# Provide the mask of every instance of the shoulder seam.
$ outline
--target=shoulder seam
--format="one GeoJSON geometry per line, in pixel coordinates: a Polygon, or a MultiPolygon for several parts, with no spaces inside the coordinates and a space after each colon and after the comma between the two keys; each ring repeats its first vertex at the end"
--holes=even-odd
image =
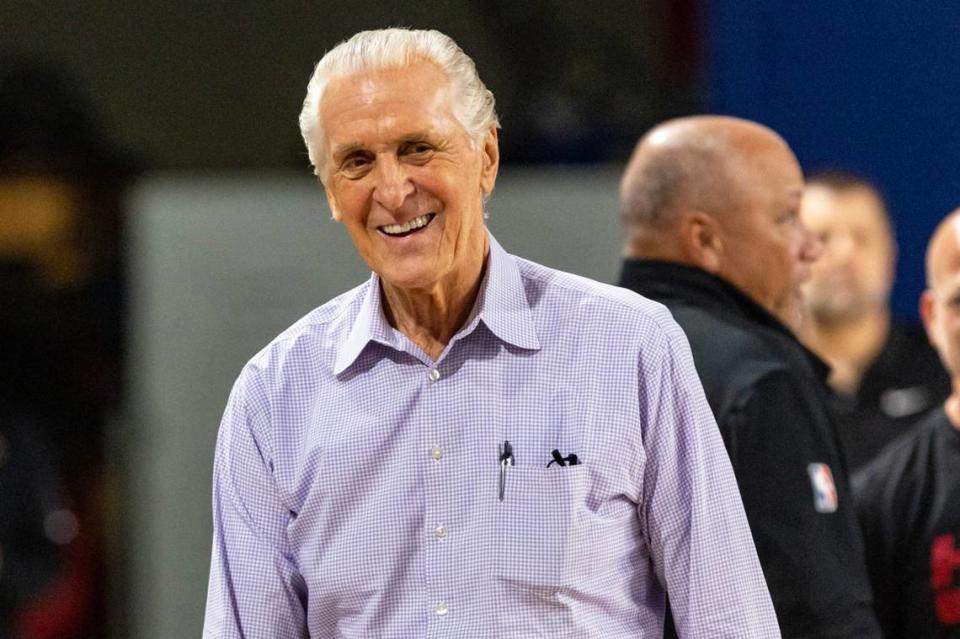
{"type": "Polygon", "coordinates": [[[663,312],[650,312],[654,309],[669,311],[663,303],[626,288],[602,282],[535,263],[525,259],[514,256],[520,263],[522,278],[527,278],[533,272],[523,267],[526,263],[547,269],[563,277],[581,278],[605,288],[607,287],[621,291],[651,305],[653,309],[642,308],[619,299],[614,295],[605,295],[578,288],[561,281],[548,281],[539,277],[529,277],[534,281],[547,283],[563,290],[581,294],[586,297],[592,297],[599,300],[610,303],[620,308],[635,311],[655,321],[662,330],[666,331],[668,327],[663,324],[663,312]]]}

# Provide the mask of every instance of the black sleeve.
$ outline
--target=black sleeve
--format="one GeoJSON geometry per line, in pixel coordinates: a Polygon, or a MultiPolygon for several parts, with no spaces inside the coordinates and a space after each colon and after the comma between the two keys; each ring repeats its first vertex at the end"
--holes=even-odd
{"type": "Polygon", "coordinates": [[[895,586],[901,579],[898,568],[899,561],[896,556],[897,541],[894,527],[903,524],[902,515],[897,514],[894,497],[904,478],[894,472],[899,469],[891,467],[889,456],[885,454],[854,475],[852,483],[858,514],[858,518],[863,534],[867,567],[873,591],[875,609],[886,636],[899,636],[904,614],[905,597],[895,586]]]}
{"type": "Polygon", "coordinates": [[[784,638],[880,637],[871,606],[871,597],[863,563],[862,552],[850,495],[829,421],[801,390],[803,382],[788,370],[777,370],[758,380],[718,422],[733,465],[759,556],[784,638]],[[828,464],[838,487],[838,511],[831,513],[817,512],[814,506],[814,492],[808,469],[810,463],[828,464]]]}

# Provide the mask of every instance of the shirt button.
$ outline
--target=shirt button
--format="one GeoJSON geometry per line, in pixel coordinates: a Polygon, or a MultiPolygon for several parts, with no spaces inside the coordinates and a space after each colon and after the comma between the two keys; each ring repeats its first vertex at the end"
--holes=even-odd
{"type": "Polygon", "coordinates": [[[446,537],[447,533],[447,529],[442,525],[438,525],[434,530],[434,534],[438,539],[442,539],[446,537]]]}
{"type": "Polygon", "coordinates": [[[443,456],[443,450],[438,446],[436,446],[432,449],[431,454],[432,458],[436,461],[440,461],[443,456]]]}
{"type": "Polygon", "coordinates": [[[441,376],[440,371],[435,368],[430,371],[429,376],[430,380],[435,382],[439,380],[441,376]]]}
{"type": "Polygon", "coordinates": [[[448,613],[448,609],[447,605],[443,602],[436,603],[435,610],[436,614],[440,616],[446,615],[448,613]]]}

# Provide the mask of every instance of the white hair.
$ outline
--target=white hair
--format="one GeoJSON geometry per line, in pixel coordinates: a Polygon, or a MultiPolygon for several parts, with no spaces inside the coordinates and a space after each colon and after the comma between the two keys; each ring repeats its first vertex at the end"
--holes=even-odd
{"type": "Polygon", "coordinates": [[[320,103],[331,78],[373,70],[400,67],[422,60],[433,62],[446,74],[454,90],[453,114],[467,132],[475,147],[480,146],[487,131],[492,127],[499,127],[494,97],[480,79],[474,63],[450,37],[435,30],[412,30],[401,27],[360,32],[328,51],[318,63],[308,84],[307,93],[299,119],[300,129],[316,174],[320,175],[326,158],[322,156],[325,135],[319,115],[320,103]]]}

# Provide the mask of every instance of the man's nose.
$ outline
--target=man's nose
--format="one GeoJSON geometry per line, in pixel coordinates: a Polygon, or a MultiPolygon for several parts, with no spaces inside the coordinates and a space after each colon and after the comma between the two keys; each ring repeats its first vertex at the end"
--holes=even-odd
{"type": "Polygon", "coordinates": [[[799,231],[801,235],[800,240],[800,260],[810,263],[816,261],[824,253],[824,241],[817,235],[811,232],[805,225],[801,224],[799,231]]]}
{"type": "Polygon", "coordinates": [[[373,196],[376,202],[389,211],[395,211],[401,207],[408,196],[414,192],[414,186],[404,167],[394,156],[384,155],[377,159],[376,174],[376,179],[373,196]]]}

